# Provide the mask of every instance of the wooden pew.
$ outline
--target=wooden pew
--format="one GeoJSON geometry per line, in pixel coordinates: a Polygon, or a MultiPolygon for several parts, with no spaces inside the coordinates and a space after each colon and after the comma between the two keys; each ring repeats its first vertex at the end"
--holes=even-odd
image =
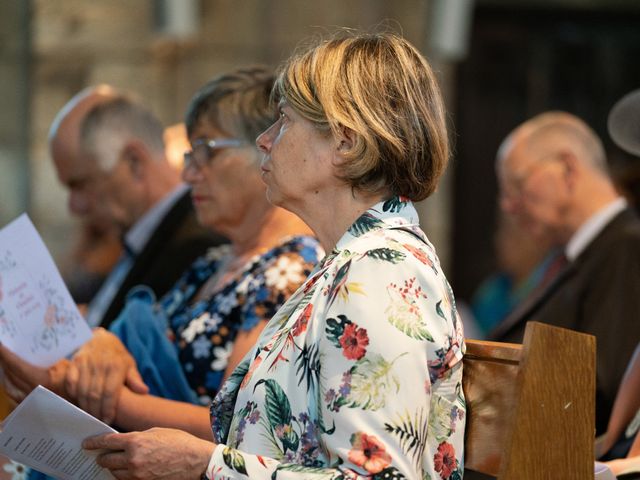
{"type": "MultiPolygon", "coordinates": [[[[15,407],[15,402],[9,398],[4,388],[5,387],[0,386],[0,421],[4,420],[15,407]]],[[[12,480],[15,478],[13,473],[4,469],[4,465],[11,465],[11,460],[4,456],[0,455],[0,480],[12,480]]],[[[10,468],[11,471],[14,468],[10,468]]]]}
{"type": "Polygon", "coordinates": [[[4,388],[0,386],[0,421],[4,419],[12,411],[15,406],[15,404],[8,396],[4,388]]]}
{"type": "Polygon", "coordinates": [[[472,340],[466,340],[467,348],[464,358],[463,386],[467,403],[467,419],[465,441],[465,479],[480,478],[468,469],[505,480],[594,479],[595,394],[595,337],[535,322],[528,322],[523,345],[472,340]]]}

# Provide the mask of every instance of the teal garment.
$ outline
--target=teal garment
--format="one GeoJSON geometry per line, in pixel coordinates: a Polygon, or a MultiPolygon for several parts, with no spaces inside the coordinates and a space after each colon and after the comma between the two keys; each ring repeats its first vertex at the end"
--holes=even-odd
{"type": "Polygon", "coordinates": [[[554,267],[559,255],[559,251],[553,251],[547,255],[525,280],[518,285],[514,285],[513,279],[506,273],[495,274],[483,281],[472,297],[471,308],[478,327],[483,334],[487,334],[511,313],[515,307],[531,294],[536,288],[554,276],[554,267]]]}
{"type": "Polygon", "coordinates": [[[513,288],[513,282],[508,274],[500,273],[491,276],[482,283],[473,296],[471,304],[471,308],[478,327],[484,335],[492,330],[496,325],[510,313],[517,303],[512,292],[513,288]]]}

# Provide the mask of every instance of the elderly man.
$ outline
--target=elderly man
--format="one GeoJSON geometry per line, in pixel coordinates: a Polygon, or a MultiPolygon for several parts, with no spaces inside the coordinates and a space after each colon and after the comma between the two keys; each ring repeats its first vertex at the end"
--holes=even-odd
{"type": "Polygon", "coordinates": [[[89,305],[87,319],[92,326],[108,326],[121,310],[128,290],[138,284],[147,284],[160,296],[172,286],[183,271],[210,246],[220,243],[221,239],[197,224],[187,187],[180,182],[178,172],[166,161],[164,147],[162,125],[146,107],[105,85],[86,89],[69,101],[54,120],[49,136],[51,153],[60,181],[69,189],[69,208],[75,215],[106,219],[116,225],[122,236],[125,251],[89,305]]]}
{"type": "Polygon", "coordinates": [[[596,426],[599,433],[605,430],[617,390],[626,367],[640,339],[640,221],[616,191],[607,171],[606,159],[601,140],[582,120],[565,112],[549,112],[537,116],[521,125],[508,136],[500,147],[497,158],[497,173],[501,190],[501,208],[512,215],[535,237],[549,236],[564,249],[568,262],[555,281],[526,301],[494,330],[490,338],[501,341],[522,342],[526,321],[534,320],[595,335],[597,342],[596,426]]]}

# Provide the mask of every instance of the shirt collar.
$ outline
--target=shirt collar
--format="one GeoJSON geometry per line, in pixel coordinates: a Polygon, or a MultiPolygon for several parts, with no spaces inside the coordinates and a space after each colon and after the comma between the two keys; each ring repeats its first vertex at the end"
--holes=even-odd
{"type": "Polygon", "coordinates": [[[568,260],[573,261],[582,253],[593,240],[611,221],[615,216],[627,207],[627,202],[624,198],[619,197],[601,209],[593,215],[585,222],[581,226],[573,235],[567,244],[565,249],[565,253],[568,260]]]}
{"type": "Polygon", "coordinates": [[[141,252],[160,223],[165,217],[168,212],[182,195],[190,188],[186,184],[181,184],[165,196],[150,209],[128,230],[124,236],[124,242],[127,250],[137,255],[141,252]]]}
{"type": "Polygon", "coordinates": [[[349,247],[355,240],[364,235],[375,234],[383,229],[398,228],[406,228],[419,233],[419,220],[417,212],[411,201],[405,197],[395,196],[388,200],[379,202],[371,207],[357,219],[349,228],[337,243],[334,251],[349,249],[349,247]]]}

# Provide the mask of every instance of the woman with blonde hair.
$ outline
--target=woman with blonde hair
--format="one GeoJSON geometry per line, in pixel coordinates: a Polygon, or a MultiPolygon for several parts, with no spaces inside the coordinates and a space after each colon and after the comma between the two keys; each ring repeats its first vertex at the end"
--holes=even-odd
{"type": "Polygon", "coordinates": [[[449,158],[444,108],[435,77],[427,62],[410,43],[392,34],[349,34],[319,44],[287,61],[275,82],[280,118],[256,139],[263,154],[262,173],[270,202],[298,214],[314,231],[328,254],[302,286],[268,322],[257,343],[226,382],[211,405],[213,444],[178,431],[162,429],[124,434],[110,434],[85,440],[86,449],[108,449],[97,460],[120,478],[212,478],[255,479],[363,478],[462,479],[465,404],[461,386],[462,374],[463,334],[452,294],[434,250],[419,226],[412,202],[427,198],[434,190],[449,158]]]}

